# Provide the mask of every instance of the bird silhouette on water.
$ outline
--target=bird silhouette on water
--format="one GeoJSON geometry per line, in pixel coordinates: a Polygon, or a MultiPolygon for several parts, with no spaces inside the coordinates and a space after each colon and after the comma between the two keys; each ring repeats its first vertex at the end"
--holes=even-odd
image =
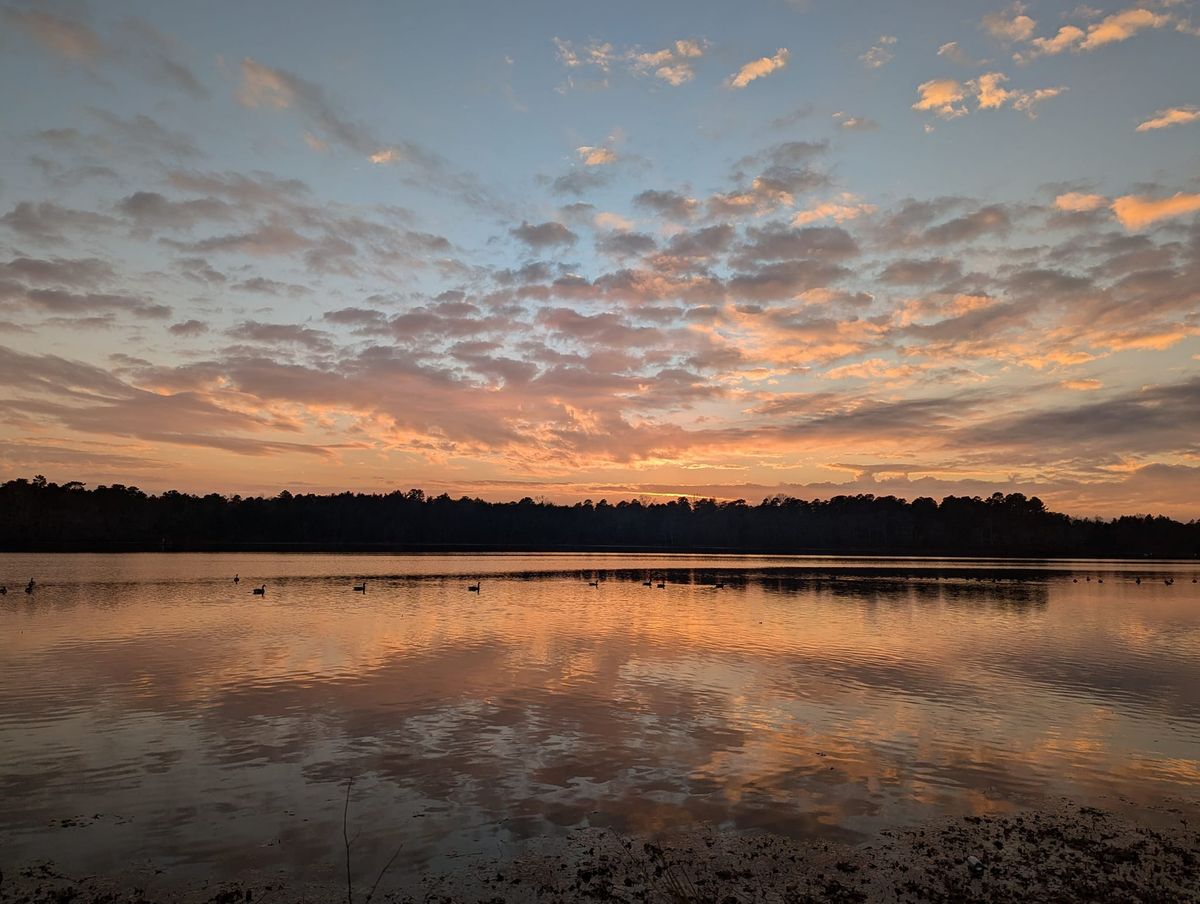
{"type": "Polygon", "coordinates": [[[265,596],[266,586],[264,582],[260,587],[255,588],[254,587],[252,591],[253,595],[265,596]]]}
{"type": "Polygon", "coordinates": [[[474,584],[473,585],[469,584],[467,588],[469,592],[481,593],[481,581],[474,584]]]}
{"type": "Polygon", "coordinates": [[[25,592],[28,594],[32,594],[34,590],[35,586],[35,582],[33,578],[30,578],[25,588],[25,592]]]}
{"type": "Polygon", "coordinates": [[[366,590],[366,584],[365,579],[361,584],[353,585],[353,592],[359,592],[365,594],[366,590]]]}
{"type": "Polygon", "coordinates": [[[236,573],[233,579],[233,583],[236,584],[240,583],[240,575],[236,573]]]}

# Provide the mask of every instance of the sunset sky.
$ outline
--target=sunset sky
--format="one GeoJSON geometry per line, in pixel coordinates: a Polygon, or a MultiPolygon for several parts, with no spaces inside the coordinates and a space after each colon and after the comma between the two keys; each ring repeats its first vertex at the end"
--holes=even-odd
{"type": "Polygon", "coordinates": [[[233,493],[408,489],[554,501],[688,494],[757,500],[778,492],[807,497],[862,491],[911,497],[1021,490],[1077,515],[1158,512],[1200,518],[1200,3],[1184,0],[1121,4],[749,0],[745,3],[650,2],[204,3],[0,3],[0,454],[4,475],[233,493]]]}

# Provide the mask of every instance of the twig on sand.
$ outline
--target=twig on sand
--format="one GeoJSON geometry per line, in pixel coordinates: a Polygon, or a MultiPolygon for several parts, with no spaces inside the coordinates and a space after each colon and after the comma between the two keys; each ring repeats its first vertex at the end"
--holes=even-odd
{"type": "MultiPolygon", "coordinates": [[[[354,904],[354,897],[351,864],[351,841],[348,830],[348,813],[351,791],[354,779],[352,776],[348,781],[343,814],[343,837],[345,849],[346,876],[347,888],[347,904],[354,904]]],[[[369,904],[373,897],[380,883],[403,849],[403,842],[401,842],[378,874],[370,890],[365,897],[364,904],[369,904]]],[[[362,830],[354,835],[356,840],[362,830]]]]}
{"type": "Polygon", "coordinates": [[[403,844],[400,844],[380,872],[365,899],[363,904],[368,904],[372,899],[379,884],[385,874],[390,868],[402,850],[403,844]]]}
{"type": "Polygon", "coordinates": [[[350,842],[348,832],[348,810],[351,790],[354,780],[352,776],[348,781],[346,793],[343,817],[343,836],[345,847],[346,877],[347,885],[347,904],[353,904],[353,887],[351,875],[351,865],[350,842]]]}

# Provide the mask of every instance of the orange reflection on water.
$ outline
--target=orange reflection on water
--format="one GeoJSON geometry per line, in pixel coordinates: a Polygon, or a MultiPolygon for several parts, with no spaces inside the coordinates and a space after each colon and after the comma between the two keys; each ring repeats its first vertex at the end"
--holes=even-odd
{"type": "Polygon", "coordinates": [[[38,593],[0,602],[0,628],[11,641],[0,654],[0,789],[7,803],[0,830],[12,857],[55,856],[83,869],[105,871],[137,851],[160,862],[229,874],[267,861],[319,878],[335,869],[345,778],[356,776],[354,809],[364,827],[362,856],[387,855],[402,836],[411,869],[440,862],[453,851],[510,849],[530,838],[585,824],[651,832],[698,823],[861,840],[884,828],[945,814],[1006,810],[1056,794],[1117,807],[1196,798],[1200,781],[1200,598],[1187,566],[624,556],[170,556],[0,556],[7,573],[39,575],[38,593]],[[111,814],[114,824],[66,830],[51,823],[83,812],[111,814]],[[1070,582],[1086,570],[1107,582],[1070,582]],[[260,581],[269,587],[264,599],[248,593],[260,581]],[[1166,587],[1162,573],[1188,578],[1166,587]],[[349,590],[365,577],[367,594],[349,590]]]}

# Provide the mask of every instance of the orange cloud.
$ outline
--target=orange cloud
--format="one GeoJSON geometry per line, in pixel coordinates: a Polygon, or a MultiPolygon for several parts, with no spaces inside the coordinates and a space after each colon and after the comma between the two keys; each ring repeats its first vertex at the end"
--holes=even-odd
{"type": "Polygon", "coordinates": [[[1036,89],[1031,91],[1009,90],[1002,86],[1009,78],[1004,74],[999,72],[985,73],[967,84],[975,92],[979,109],[998,109],[1009,103],[1014,109],[1024,112],[1031,118],[1037,117],[1033,106],[1041,101],[1050,99],[1063,93],[1066,89],[1061,87],[1036,89]]]}
{"type": "Polygon", "coordinates": [[[1126,40],[1142,30],[1150,28],[1160,28],[1170,23],[1171,18],[1166,15],[1154,13],[1149,10],[1141,8],[1133,8],[1109,16],[1088,28],[1087,36],[1079,47],[1084,50],[1090,50],[1108,44],[1126,40]]]}
{"type": "Polygon", "coordinates": [[[967,108],[962,102],[965,96],[964,88],[958,81],[951,79],[933,79],[918,86],[918,101],[912,105],[912,109],[918,111],[930,111],[942,118],[949,119],[968,114],[967,108]]]}
{"type": "Polygon", "coordinates": [[[1053,38],[1036,38],[1030,42],[1036,53],[1044,55],[1055,55],[1075,47],[1085,40],[1086,35],[1084,31],[1076,26],[1062,26],[1053,38]]]}
{"type": "Polygon", "coordinates": [[[377,165],[388,165],[398,161],[401,157],[400,152],[394,148],[387,148],[377,151],[369,156],[370,162],[377,165]]]}
{"type": "Polygon", "coordinates": [[[843,222],[857,218],[863,215],[873,213],[876,209],[874,205],[860,203],[858,198],[851,194],[844,194],[836,201],[830,201],[819,204],[815,207],[796,213],[792,220],[792,224],[796,226],[802,226],[825,219],[832,219],[836,222],[843,222]]]}
{"type": "Polygon", "coordinates": [[[1188,106],[1190,107],[1175,107],[1157,111],[1154,116],[1138,125],[1136,131],[1141,132],[1156,130],[1189,123],[1200,120],[1200,108],[1188,106]]]}
{"type": "Polygon", "coordinates": [[[579,146],[576,150],[585,166],[600,166],[615,163],[617,159],[616,153],[611,148],[595,146],[579,146]]]}
{"type": "Polygon", "coordinates": [[[1138,229],[1164,219],[1200,212],[1200,194],[1189,194],[1180,192],[1167,198],[1155,199],[1137,195],[1124,196],[1115,200],[1111,206],[1118,219],[1126,229],[1138,229]]]}
{"type": "Polygon", "coordinates": [[[1101,195],[1076,192],[1069,192],[1056,196],[1055,205],[1058,209],[1070,212],[1085,212],[1092,211],[1104,206],[1108,203],[1108,199],[1101,195]]]}
{"type": "Polygon", "coordinates": [[[744,88],[754,80],[764,77],[784,68],[787,64],[789,57],[789,50],[781,47],[773,57],[764,57],[746,64],[727,82],[731,88],[738,89],[744,88]]]}

